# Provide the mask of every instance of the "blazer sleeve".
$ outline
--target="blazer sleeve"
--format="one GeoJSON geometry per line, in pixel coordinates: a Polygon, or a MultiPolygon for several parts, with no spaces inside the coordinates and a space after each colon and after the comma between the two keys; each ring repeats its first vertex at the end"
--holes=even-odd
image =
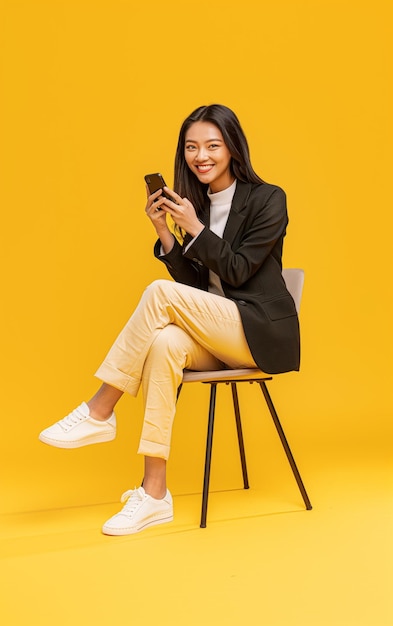
{"type": "Polygon", "coordinates": [[[200,262],[186,257],[183,253],[183,248],[177,240],[177,238],[171,251],[167,254],[161,256],[161,244],[159,239],[154,246],[154,254],[157,259],[164,263],[169,273],[175,281],[199,288],[204,288],[204,283],[203,279],[204,271],[200,262]]]}

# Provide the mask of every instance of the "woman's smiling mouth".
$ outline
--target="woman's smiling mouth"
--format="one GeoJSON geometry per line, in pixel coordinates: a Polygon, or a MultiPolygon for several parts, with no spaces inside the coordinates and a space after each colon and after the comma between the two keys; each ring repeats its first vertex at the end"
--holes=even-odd
{"type": "Polygon", "coordinates": [[[199,172],[201,173],[205,173],[210,171],[214,166],[213,164],[208,164],[210,165],[198,165],[196,166],[199,172]]]}

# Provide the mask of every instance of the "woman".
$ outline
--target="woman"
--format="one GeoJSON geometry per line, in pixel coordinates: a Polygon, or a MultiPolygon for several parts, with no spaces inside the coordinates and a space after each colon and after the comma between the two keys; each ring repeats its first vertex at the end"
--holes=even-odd
{"type": "Polygon", "coordinates": [[[148,196],[145,211],[158,235],[154,255],[163,262],[174,280],[157,280],[147,287],[131,318],[118,337],[96,375],[103,383],[95,396],[39,435],[42,442],[58,447],[71,448],[114,439],[116,431],[115,405],[125,391],[135,397],[141,385],[144,399],[144,423],[138,452],[146,458],[142,486],[123,495],[124,508],[104,524],[103,533],[111,535],[126,535],[173,519],[172,497],[166,486],[166,463],[169,456],[172,425],[175,413],[176,397],[184,369],[205,370],[220,369],[226,366],[233,368],[259,367],[270,374],[299,369],[299,327],[294,303],[286,288],[281,273],[282,247],[288,221],[285,194],[279,187],[264,183],[252,169],[247,142],[236,115],[224,105],[212,105],[199,107],[185,120],[180,131],[175,161],[174,191],[165,186],[165,197],[160,190],[148,196]],[[174,221],[177,237],[173,235],[167,224],[167,214],[174,221]]]}

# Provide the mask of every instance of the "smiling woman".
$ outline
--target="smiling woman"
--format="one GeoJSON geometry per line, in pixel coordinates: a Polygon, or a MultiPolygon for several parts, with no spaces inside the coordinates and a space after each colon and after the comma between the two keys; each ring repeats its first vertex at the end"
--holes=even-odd
{"type": "Polygon", "coordinates": [[[141,487],[123,493],[124,508],[104,524],[103,533],[111,535],[126,535],[173,519],[172,497],[166,486],[166,463],[169,455],[178,388],[182,381],[184,369],[202,370],[259,367],[270,374],[299,369],[299,332],[296,308],[282,277],[282,247],[288,221],[285,194],[279,187],[265,183],[256,174],[251,166],[247,141],[235,114],[223,104],[199,107],[186,119],[181,127],[175,161],[175,191],[165,187],[148,196],[145,211],[158,237],[154,250],[155,256],[165,264],[173,280],[157,280],[147,287],[133,314],[113,345],[96,375],[103,383],[92,398],[39,435],[42,442],[59,448],[73,448],[112,440],[116,434],[114,407],[125,391],[135,397],[142,387],[144,402],[144,423],[138,452],[145,457],[145,471],[141,487]],[[168,214],[184,237],[176,239],[167,224],[168,214]],[[274,320],[269,313],[274,305],[274,320]]]}

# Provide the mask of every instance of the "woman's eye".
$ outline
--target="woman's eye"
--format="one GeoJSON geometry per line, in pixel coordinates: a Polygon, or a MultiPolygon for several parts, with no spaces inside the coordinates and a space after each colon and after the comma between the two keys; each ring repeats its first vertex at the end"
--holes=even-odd
{"type": "Polygon", "coordinates": [[[218,148],[218,145],[216,144],[210,144],[209,148],[211,149],[218,148]]]}
{"type": "Polygon", "coordinates": [[[195,148],[195,146],[191,145],[186,145],[186,150],[191,151],[189,150],[194,150],[195,148]]]}

